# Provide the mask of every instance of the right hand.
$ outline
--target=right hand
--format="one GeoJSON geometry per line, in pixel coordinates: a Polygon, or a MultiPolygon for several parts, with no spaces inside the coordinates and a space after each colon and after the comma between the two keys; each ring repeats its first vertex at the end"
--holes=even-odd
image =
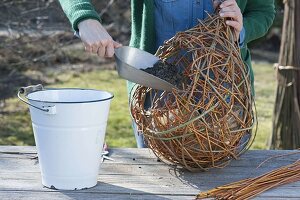
{"type": "Polygon", "coordinates": [[[80,37],[85,46],[85,50],[92,53],[98,54],[98,56],[103,57],[112,57],[114,54],[114,49],[117,48],[121,47],[122,45],[114,41],[103,26],[101,24],[99,21],[92,19],[89,19],[82,21],[78,24],[79,32],[80,37]]]}

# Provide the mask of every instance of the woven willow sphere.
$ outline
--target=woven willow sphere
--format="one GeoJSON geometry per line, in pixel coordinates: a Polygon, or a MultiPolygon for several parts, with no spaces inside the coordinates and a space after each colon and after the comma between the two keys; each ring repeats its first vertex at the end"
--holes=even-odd
{"type": "Polygon", "coordinates": [[[156,54],[162,60],[168,63],[170,67],[177,67],[183,77],[178,85],[178,89],[171,92],[160,91],[142,86],[138,86],[132,91],[130,105],[132,115],[139,129],[144,135],[146,145],[161,159],[183,167],[191,171],[198,170],[204,170],[216,167],[224,167],[232,158],[236,158],[243,152],[248,149],[252,142],[255,134],[251,134],[255,122],[253,109],[254,105],[251,89],[249,67],[245,65],[240,55],[240,51],[233,30],[226,25],[225,20],[217,16],[209,16],[206,20],[201,22],[195,27],[187,31],[178,33],[159,48],[156,54]]]}

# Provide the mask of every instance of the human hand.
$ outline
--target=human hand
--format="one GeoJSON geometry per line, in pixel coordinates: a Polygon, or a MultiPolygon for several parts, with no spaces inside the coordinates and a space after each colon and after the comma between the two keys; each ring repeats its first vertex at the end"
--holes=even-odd
{"type": "Polygon", "coordinates": [[[83,21],[78,24],[79,32],[80,37],[83,42],[85,46],[85,50],[92,53],[98,54],[98,56],[103,57],[112,57],[114,54],[114,49],[117,48],[121,47],[122,45],[114,41],[103,26],[101,24],[99,21],[92,19],[88,19],[83,21]]]}
{"type": "Polygon", "coordinates": [[[240,39],[239,38],[240,32],[242,31],[243,25],[243,17],[240,9],[237,4],[235,0],[225,0],[224,2],[220,4],[220,16],[224,18],[228,18],[230,19],[226,20],[226,24],[234,28],[236,36],[236,40],[240,39]]]}

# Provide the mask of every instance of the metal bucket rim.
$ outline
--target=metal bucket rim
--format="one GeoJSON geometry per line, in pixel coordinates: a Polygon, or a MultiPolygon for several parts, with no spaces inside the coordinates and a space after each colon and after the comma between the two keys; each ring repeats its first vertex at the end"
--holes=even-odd
{"type": "Polygon", "coordinates": [[[74,88],[44,88],[44,90],[40,90],[32,92],[28,94],[26,94],[26,98],[31,101],[36,102],[45,103],[70,104],[88,103],[93,103],[97,102],[106,101],[111,99],[115,96],[113,94],[107,91],[94,89],[90,89],[74,88]],[[51,90],[77,90],[94,91],[108,93],[109,97],[101,99],[86,101],[66,101],[68,102],[60,101],[43,101],[30,98],[28,95],[39,92],[43,92],[48,91],[51,90]]]}

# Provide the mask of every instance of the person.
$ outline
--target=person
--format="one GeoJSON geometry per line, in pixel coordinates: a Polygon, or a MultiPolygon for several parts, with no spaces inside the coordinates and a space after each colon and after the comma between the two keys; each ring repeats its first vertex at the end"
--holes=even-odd
{"type": "MultiPolygon", "coordinates": [[[[198,21],[207,17],[208,13],[214,12],[214,8],[218,5],[220,6],[219,16],[226,18],[226,24],[234,28],[236,36],[241,52],[241,56],[245,63],[250,67],[251,80],[252,86],[254,81],[253,71],[251,65],[251,59],[250,52],[247,46],[248,43],[265,35],[273,22],[275,15],[275,9],[274,0],[184,0],[131,0],[131,18],[132,22],[131,33],[130,46],[136,47],[154,54],[158,48],[166,40],[174,36],[177,32],[186,30],[196,25],[198,21]]],[[[96,54],[101,57],[112,57],[114,54],[114,49],[123,46],[114,40],[102,25],[100,18],[89,0],[59,0],[60,3],[75,31],[79,31],[80,38],[84,44],[86,51],[96,54]]],[[[145,147],[143,140],[142,134],[139,134],[135,124],[133,122],[133,126],[138,148],[145,147]]],[[[127,88],[130,92],[135,83],[128,82],[127,88]]]]}

